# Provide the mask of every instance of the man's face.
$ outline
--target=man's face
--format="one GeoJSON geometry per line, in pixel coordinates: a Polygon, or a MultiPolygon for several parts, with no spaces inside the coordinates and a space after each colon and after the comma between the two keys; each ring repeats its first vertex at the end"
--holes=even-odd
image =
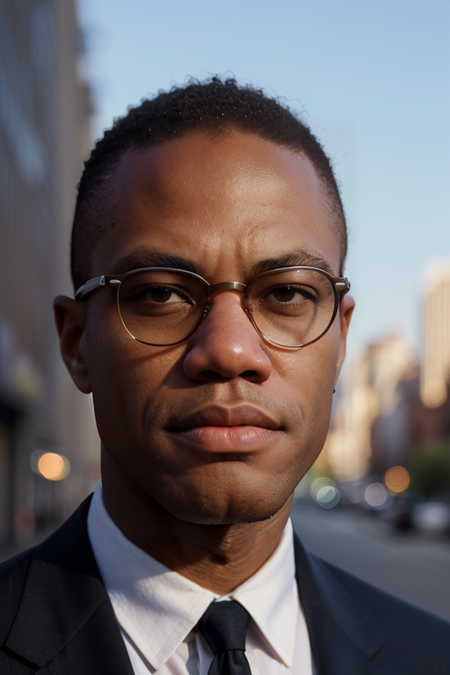
{"type": "MultiPolygon", "coordinates": [[[[141,499],[157,503],[174,516],[189,522],[222,524],[262,520],[279,511],[323,447],[329,423],[332,394],[344,354],[345,338],[353,303],[347,296],[333,326],[319,341],[295,352],[267,345],[257,333],[243,310],[242,294],[232,291],[214,294],[210,313],[197,331],[185,344],[168,347],[151,347],[132,340],[120,322],[113,293],[104,288],[89,296],[86,322],[80,348],[87,367],[103,449],[128,490],[141,499]]],[[[236,132],[218,139],[199,132],[144,151],[129,151],[121,160],[112,183],[114,196],[110,214],[98,220],[103,231],[92,254],[92,276],[117,273],[153,264],[155,253],[187,260],[196,272],[212,284],[225,281],[248,282],[262,260],[290,257],[290,264],[306,264],[314,257],[339,275],[340,240],[319,180],[310,162],[298,154],[261,139],[236,132]]]]}

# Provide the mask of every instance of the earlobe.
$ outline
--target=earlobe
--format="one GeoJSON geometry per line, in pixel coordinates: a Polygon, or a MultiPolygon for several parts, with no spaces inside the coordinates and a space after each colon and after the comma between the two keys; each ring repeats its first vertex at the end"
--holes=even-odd
{"type": "Polygon", "coordinates": [[[60,349],[63,360],[75,384],[80,391],[87,394],[92,393],[89,372],[86,362],[82,354],[80,347],[84,332],[86,317],[81,303],[68,297],[60,295],[56,297],[54,301],[54,313],[56,326],[60,340],[60,349]]]}
{"type": "Polygon", "coordinates": [[[341,303],[340,312],[340,345],[336,371],[335,386],[345,358],[346,350],[346,340],[351,318],[355,307],[355,300],[347,294],[344,297],[341,303]]]}

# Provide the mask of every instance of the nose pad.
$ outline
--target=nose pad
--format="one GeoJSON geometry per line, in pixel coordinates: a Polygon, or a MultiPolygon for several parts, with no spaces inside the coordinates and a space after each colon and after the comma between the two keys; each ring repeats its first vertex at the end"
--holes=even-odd
{"type": "Polygon", "coordinates": [[[250,298],[247,298],[244,294],[243,298],[243,302],[244,310],[249,318],[253,323],[253,319],[251,318],[253,314],[252,306],[250,298]]]}
{"type": "Polygon", "coordinates": [[[187,350],[184,360],[184,370],[189,379],[205,381],[219,377],[229,379],[240,376],[253,381],[265,381],[271,375],[272,363],[261,338],[254,326],[251,317],[251,306],[242,294],[237,304],[236,293],[220,293],[214,302],[208,301],[201,324],[187,344],[187,350]]]}
{"type": "MultiPolygon", "coordinates": [[[[251,300],[242,294],[241,303],[242,301],[242,308],[245,314],[252,325],[256,330],[253,318],[253,312],[251,302],[251,300]]],[[[205,307],[200,323],[197,329],[197,331],[205,320],[212,308],[212,304],[210,298],[208,298],[205,307]]]]}

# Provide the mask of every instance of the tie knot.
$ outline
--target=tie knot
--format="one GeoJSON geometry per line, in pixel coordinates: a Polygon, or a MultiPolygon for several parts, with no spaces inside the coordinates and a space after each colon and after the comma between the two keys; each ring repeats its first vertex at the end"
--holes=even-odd
{"type": "Polygon", "coordinates": [[[198,628],[202,634],[214,654],[222,651],[235,649],[240,650],[245,650],[245,646],[246,632],[249,616],[244,607],[235,601],[222,601],[220,602],[212,602],[198,623],[198,628]]]}

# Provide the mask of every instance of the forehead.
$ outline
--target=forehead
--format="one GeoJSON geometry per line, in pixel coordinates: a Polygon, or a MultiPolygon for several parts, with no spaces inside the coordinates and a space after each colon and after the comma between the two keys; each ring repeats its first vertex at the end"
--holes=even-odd
{"type": "Polygon", "coordinates": [[[316,259],[338,275],[340,264],[340,239],[323,186],[309,160],[297,153],[260,138],[235,132],[216,137],[197,131],[177,140],[143,150],[130,150],[122,157],[110,182],[110,207],[101,224],[101,233],[93,251],[93,274],[115,273],[151,263],[152,255],[162,253],[187,260],[195,270],[204,276],[217,278],[219,269],[228,268],[231,272],[245,276],[261,260],[272,257],[282,258],[300,251],[299,265],[309,258],[316,259]]]}

